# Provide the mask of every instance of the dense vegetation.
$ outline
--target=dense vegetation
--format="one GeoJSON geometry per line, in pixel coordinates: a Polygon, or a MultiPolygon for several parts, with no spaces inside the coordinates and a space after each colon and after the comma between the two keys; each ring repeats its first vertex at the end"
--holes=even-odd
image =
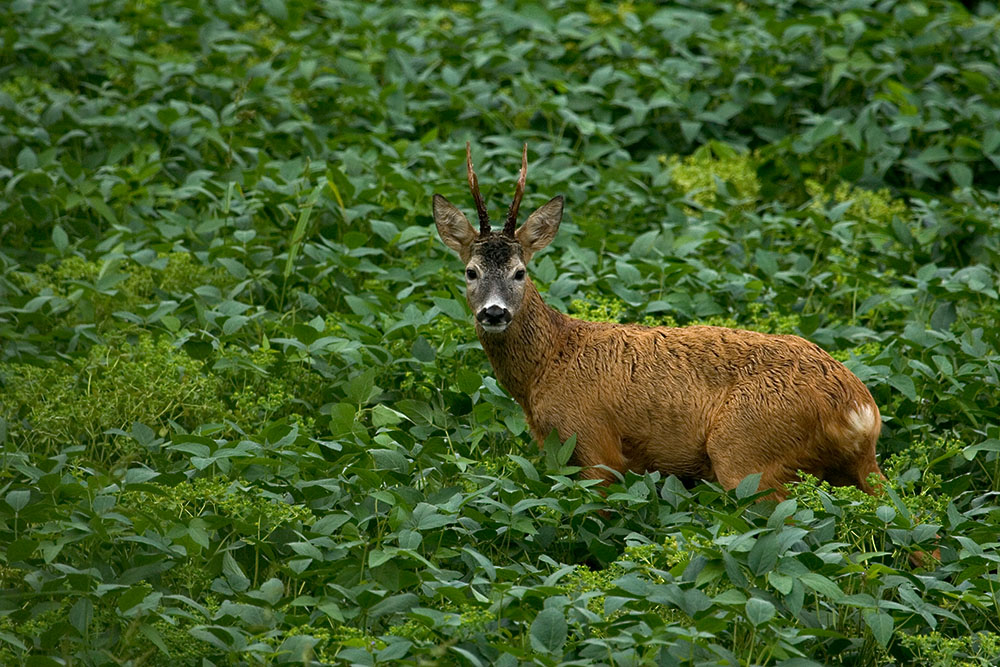
{"type": "Polygon", "coordinates": [[[1000,17],[994,5],[925,0],[601,2],[582,0],[472,2],[241,0],[17,0],[0,4],[0,655],[3,664],[410,663],[414,664],[989,665],[1000,661],[1000,299],[1000,17]],[[433,232],[429,199],[436,190],[471,210],[464,172],[465,141],[472,141],[484,192],[496,217],[510,199],[522,141],[530,144],[527,210],[563,192],[568,211],[554,246],[533,261],[532,274],[551,304],[580,317],[677,325],[705,322],[802,335],[823,345],[868,383],[884,415],[880,459],[891,484],[876,498],[806,480],[781,504],[755,502],[753,478],[729,494],[708,482],[687,490],[672,477],[630,475],[603,493],[573,473],[565,446],[532,444],[519,408],[494,381],[463,304],[461,266],[433,232]]]}

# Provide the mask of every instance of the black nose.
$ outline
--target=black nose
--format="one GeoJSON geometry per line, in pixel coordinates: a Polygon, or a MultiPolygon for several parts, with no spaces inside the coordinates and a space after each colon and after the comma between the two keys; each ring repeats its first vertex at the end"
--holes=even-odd
{"type": "Polygon", "coordinates": [[[498,305],[492,305],[487,308],[480,310],[476,317],[480,323],[495,326],[509,323],[511,320],[511,315],[509,310],[498,305]]]}

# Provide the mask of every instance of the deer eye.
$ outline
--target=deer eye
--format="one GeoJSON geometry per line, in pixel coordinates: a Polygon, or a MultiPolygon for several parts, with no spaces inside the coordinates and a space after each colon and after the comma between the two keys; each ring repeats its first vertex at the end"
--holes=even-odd
{"type": "Polygon", "coordinates": [[[478,274],[476,270],[471,268],[466,270],[466,276],[468,280],[475,280],[478,278],[478,274]]]}
{"type": "Polygon", "coordinates": [[[525,271],[524,269],[520,269],[516,271],[514,275],[514,279],[518,281],[523,280],[525,276],[525,271]]]}

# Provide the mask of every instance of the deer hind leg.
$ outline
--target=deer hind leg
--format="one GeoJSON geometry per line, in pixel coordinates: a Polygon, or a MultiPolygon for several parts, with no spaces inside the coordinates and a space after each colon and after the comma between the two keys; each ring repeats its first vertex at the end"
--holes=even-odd
{"type": "Polygon", "coordinates": [[[786,496],[785,484],[796,479],[798,469],[809,470],[813,467],[809,451],[814,449],[815,425],[792,406],[780,400],[781,396],[764,382],[737,388],[718,414],[706,439],[706,450],[716,479],[726,489],[735,488],[748,474],[761,473],[759,489],[774,489],[769,497],[779,501],[786,496]]]}
{"type": "MultiPolygon", "coordinates": [[[[735,489],[746,475],[757,473],[761,474],[758,490],[772,489],[774,491],[764,498],[781,501],[786,497],[787,493],[784,485],[795,479],[795,470],[789,472],[782,464],[760,465],[752,466],[740,461],[734,461],[732,457],[718,456],[712,460],[713,471],[717,480],[726,490],[735,489]]],[[[709,447],[717,452],[734,448],[738,451],[743,448],[734,442],[727,443],[724,439],[709,437],[709,447]]]]}

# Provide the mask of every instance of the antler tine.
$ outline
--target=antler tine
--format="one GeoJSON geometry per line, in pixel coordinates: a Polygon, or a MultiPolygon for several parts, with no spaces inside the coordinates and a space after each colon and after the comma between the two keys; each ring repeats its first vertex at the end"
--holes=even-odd
{"type": "Polygon", "coordinates": [[[503,232],[506,235],[513,238],[517,221],[518,211],[525,189],[527,166],[527,143],[523,145],[522,160],[522,164],[515,191],[515,195],[508,212],[503,232]]]}
{"type": "Polygon", "coordinates": [[[489,221],[488,214],[478,183],[478,179],[473,167],[471,152],[471,143],[467,141],[467,162],[468,180],[471,192],[475,202],[478,217],[480,225],[480,235],[485,236],[491,233],[491,226],[489,221]]]}

